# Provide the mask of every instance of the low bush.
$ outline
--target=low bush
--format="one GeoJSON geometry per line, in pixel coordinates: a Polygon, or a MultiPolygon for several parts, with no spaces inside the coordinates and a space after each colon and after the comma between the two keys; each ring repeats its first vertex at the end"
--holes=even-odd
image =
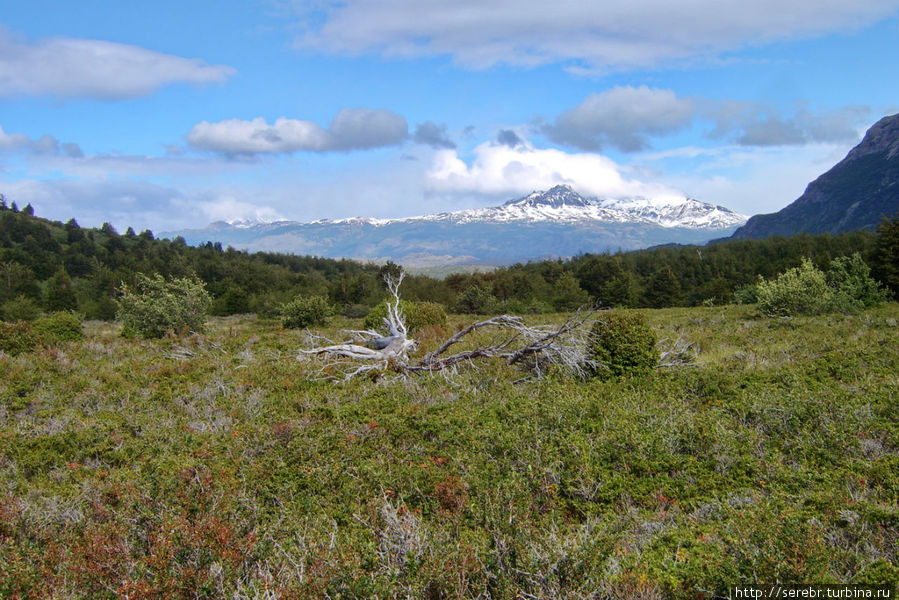
{"type": "Polygon", "coordinates": [[[159,338],[171,333],[203,330],[211,300],[203,282],[195,276],[168,280],[157,274],[149,276],[138,273],[135,290],[124,284],[120,290],[119,305],[116,318],[123,322],[122,336],[129,337],[159,338]]]}
{"type": "Polygon", "coordinates": [[[39,335],[28,322],[9,323],[0,321],[0,351],[10,355],[15,355],[32,350],[41,344],[41,339],[39,335]]]}
{"type": "Polygon", "coordinates": [[[614,311],[602,313],[592,328],[593,341],[589,350],[590,358],[595,362],[594,375],[602,380],[623,375],[649,372],[659,360],[659,354],[656,348],[656,336],[652,329],[648,326],[640,313],[614,311]]]}
{"type": "Polygon", "coordinates": [[[859,254],[837,258],[832,261],[830,270],[826,273],[814,266],[810,260],[804,259],[799,267],[790,269],[770,281],[760,279],[756,286],[758,308],[761,313],[767,316],[815,315],[829,312],[850,313],[878,304],[886,299],[886,293],[870,275],[870,270],[859,254]]]}
{"type": "Polygon", "coordinates": [[[735,290],[733,296],[735,303],[743,305],[748,304],[754,304],[758,302],[758,290],[756,284],[747,284],[735,290]]]}
{"type": "Polygon", "coordinates": [[[61,341],[77,341],[83,339],[84,335],[81,323],[78,317],[72,313],[59,311],[54,313],[50,316],[36,320],[33,325],[34,330],[46,341],[50,342],[61,341]]]}
{"type": "Polygon", "coordinates": [[[887,299],[887,291],[876,281],[871,277],[871,270],[858,252],[850,256],[839,257],[831,261],[830,269],[826,274],[827,283],[833,291],[834,297],[832,303],[836,312],[848,312],[874,306],[883,302],[887,299]]]}
{"type": "Polygon", "coordinates": [[[335,311],[326,298],[319,296],[300,296],[282,306],[280,312],[283,319],[283,327],[288,328],[301,328],[316,325],[325,325],[335,311]]]}
{"type": "Polygon", "coordinates": [[[22,295],[7,301],[0,308],[0,316],[3,320],[10,321],[32,321],[38,317],[41,311],[39,305],[32,299],[22,295]]]}
{"type": "MultiPolygon", "coordinates": [[[[431,302],[416,302],[400,300],[400,309],[407,329],[410,334],[428,327],[437,326],[442,327],[447,325],[447,315],[442,305],[431,302]]],[[[387,316],[387,300],[373,307],[366,316],[363,326],[367,329],[386,332],[384,320],[387,316]]]]}
{"type": "Polygon", "coordinates": [[[759,311],[768,316],[789,316],[801,314],[820,314],[828,311],[831,303],[831,291],[827,283],[825,274],[808,259],[804,259],[799,267],[789,269],[771,281],[759,280],[756,286],[759,311]]]}
{"type": "Polygon", "coordinates": [[[488,290],[476,284],[467,288],[459,294],[456,303],[456,309],[459,313],[468,314],[488,314],[496,311],[500,301],[488,290]]]}

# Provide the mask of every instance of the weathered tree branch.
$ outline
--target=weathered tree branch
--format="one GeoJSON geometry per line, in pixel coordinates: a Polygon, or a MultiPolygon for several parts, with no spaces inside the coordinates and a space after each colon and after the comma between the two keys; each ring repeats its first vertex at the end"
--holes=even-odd
{"type": "MultiPolygon", "coordinates": [[[[586,377],[599,366],[590,355],[589,347],[596,342],[592,327],[592,318],[598,309],[591,307],[581,309],[560,325],[527,326],[520,316],[502,315],[470,324],[446,340],[435,350],[426,354],[416,362],[409,359],[416,346],[415,340],[409,338],[400,305],[399,287],[403,279],[402,273],[398,278],[384,276],[392,300],[387,302],[387,316],[384,321],[391,335],[385,336],[371,330],[347,330],[355,339],[338,344],[310,334],[310,338],[328,341],[329,345],[302,350],[301,355],[323,356],[331,361],[322,369],[330,374],[339,369],[344,380],[375,371],[393,371],[400,377],[418,373],[441,373],[445,375],[455,373],[458,366],[465,364],[472,365],[479,359],[501,358],[510,366],[522,367],[531,372],[528,376],[517,380],[516,383],[544,375],[548,366],[556,365],[579,377],[586,377]],[[454,346],[465,343],[478,331],[494,330],[497,334],[487,342],[478,340],[476,347],[449,353],[454,346]]],[[[695,353],[691,345],[679,339],[670,349],[662,353],[657,366],[666,367],[690,363],[695,353]]]]}

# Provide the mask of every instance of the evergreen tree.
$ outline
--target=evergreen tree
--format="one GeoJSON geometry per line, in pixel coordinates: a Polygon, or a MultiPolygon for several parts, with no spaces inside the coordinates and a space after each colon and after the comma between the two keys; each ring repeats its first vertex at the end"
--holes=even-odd
{"type": "Polygon", "coordinates": [[[581,288],[578,281],[570,271],[567,271],[558,278],[553,286],[552,304],[554,309],[561,312],[575,310],[589,302],[589,294],[581,288]]]}
{"type": "Polygon", "coordinates": [[[679,305],[681,298],[681,288],[679,282],[670,266],[665,265],[654,273],[649,279],[644,294],[644,301],[647,306],[653,308],[659,308],[679,305]]]}
{"type": "Polygon", "coordinates": [[[890,290],[895,297],[899,300],[899,214],[891,220],[884,220],[877,229],[877,239],[872,261],[872,269],[874,276],[890,290]]]}
{"type": "Polygon", "coordinates": [[[65,311],[72,311],[77,309],[77,302],[76,297],[72,288],[72,283],[68,274],[63,268],[59,268],[48,282],[46,300],[45,305],[48,312],[65,311]]]}

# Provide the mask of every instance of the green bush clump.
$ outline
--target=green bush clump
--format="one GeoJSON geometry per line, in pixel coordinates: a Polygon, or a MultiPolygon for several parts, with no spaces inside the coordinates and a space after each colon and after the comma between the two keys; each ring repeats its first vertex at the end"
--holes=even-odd
{"type": "Polygon", "coordinates": [[[790,316],[800,314],[820,314],[827,311],[830,305],[830,291],[825,274],[808,259],[804,259],[799,267],[789,269],[771,281],[759,280],[756,286],[759,311],[768,316],[790,316]]]}
{"type": "Polygon", "coordinates": [[[301,328],[313,325],[325,325],[335,311],[327,299],[321,296],[300,296],[282,306],[280,312],[283,319],[282,323],[285,328],[301,328]]]}
{"type": "Polygon", "coordinates": [[[77,341],[83,339],[84,335],[81,322],[75,314],[68,312],[59,311],[54,313],[50,316],[35,320],[33,326],[34,330],[47,341],[77,341]]]}
{"type": "Polygon", "coordinates": [[[595,363],[594,376],[604,379],[630,374],[644,373],[650,371],[658,362],[659,354],[656,348],[656,335],[646,323],[641,313],[617,312],[604,312],[593,326],[591,331],[593,341],[589,350],[590,357],[595,363]]]}
{"type": "Polygon", "coordinates": [[[747,284],[735,290],[733,294],[734,302],[741,305],[750,304],[754,304],[758,302],[758,290],[756,284],[747,284]]]}
{"type": "Polygon", "coordinates": [[[0,316],[3,320],[10,321],[32,321],[38,317],[41,311],[37,303],[33,300],[23,295],[19,296],[4,303],[0,309],[0,316]]]}
{"type": "MultiPolygon", "coordinates": [[[[400,309],[407,329],[409,333],[415,332],[431,326],[445,326],[447,322],[447,315],[442,305],[431,302],[415,302],[400,300],[400,309]]],[[[384,322],[387,315],[387,300],[373,307],[366,316],[363,326],[367,329],[386,332],[384,322]]]]}
{"type": "Polygon", "coordinates": [[[837,312],[851,312],[879,304],[887,300],[887,291],[871,277],[871,270],[858,252],[850,256],[839,257],[831,261],[830,269],[826,275],[826,279],[834,294],[833,305],[837,312]]]}
{"type": "Polygon", "coordinates": [[[124,284],[121,288],[118,303],[117,319],[123,322],[122,336],[129,337],[160,338],[170,332],[179,333],[186,331],[203,331],[211,299],[203,282],[195,276],[167,280],[157,273],[151,276],[138,274],[136,278],[136,290],[124,284]]]}
{"type": "Polygon", "coordinates": [[[411,331],[418,331],[424,328],[435,326],[444,327],[447,323],[447,315],[442,305],[432,302],[419,302],[414,304],[411,314],[408,318],[408,326],[411,331]]]}
{"type": "Polygon", "coordinates": [[[477,284],[473,284],[460,293],[456,302],[456,309],[459,313],[468,314],[487,314],[495,311],[499,303],[496,297],[488,290],[477,284]]]}
{"type": "Polygon", "coordinates": [[[41,337],[33,328],[30,323],[26,322],[9,323],[0,321],[0,351],[10,355],[16,355],[20,353],[29,351],[39,346],[41,342],[41,337]]]}
{"type": "Polygon", "coordinates": [[[759,312],[768,316],[814,315],[830,312],[850,313],[882,302],[886,297],[885,291],[870,277],[870,270],[859,254],[855,252],[852,256],[835,258],[832,262],[830,270],[826,273],[815,267],[809,259],[804,259],[799,267],[792,268],[770,281],[760,279],[756,286],[759,312]]]}

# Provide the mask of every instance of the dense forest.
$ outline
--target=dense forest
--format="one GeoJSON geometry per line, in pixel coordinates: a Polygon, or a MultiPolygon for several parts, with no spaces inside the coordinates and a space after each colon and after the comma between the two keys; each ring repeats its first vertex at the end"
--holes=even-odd
{"type": "MultiPolygon", "coordinates": [[[[75,310],[88,319],[110,320],[115,317],[117,289],[132,283],[139,272],[181,277],[194,274],[204,281],[214,300],[212,312],[218,315],[246,313],[275,314],[281,304],[299,296],[325,296],[347,316],[363,316],[387,295],[381,280],[385,271],[400,267],[304,256],[240,251],[211,241],[198,247],[188,246],[183,239],[156,239],[151,231],[118,233],[109,223],[99,228],[82,228],[73,218],[64,224],[37,217],[30,205],[20,209],[0,196],[0,309],[5,320],[31,319],[42,311],[75,310]]],[[[823,269],[832,258],[859,252],[879,272],[888,273],[894,257],[878,257],[878,245],[885,248],[886,233],[897,228],[882,226],[879,234],[863,231],[837,235],[803,235],[762,240],[729,240],[704,246],[669,246],[618,254],[586,254],[567,260],[531,262],[480,273],[450,275],[443,280],[420,275],[407,277],[402,287],[406,300],[439,302],[451,311],[462,313],[533,313],[571,310],[591,301],[603,306],[646,307],[653,308],[731,303],[736,293],[757,281],[758,276],[769,277],[799,264],[806,256],[823,269]]]]}

